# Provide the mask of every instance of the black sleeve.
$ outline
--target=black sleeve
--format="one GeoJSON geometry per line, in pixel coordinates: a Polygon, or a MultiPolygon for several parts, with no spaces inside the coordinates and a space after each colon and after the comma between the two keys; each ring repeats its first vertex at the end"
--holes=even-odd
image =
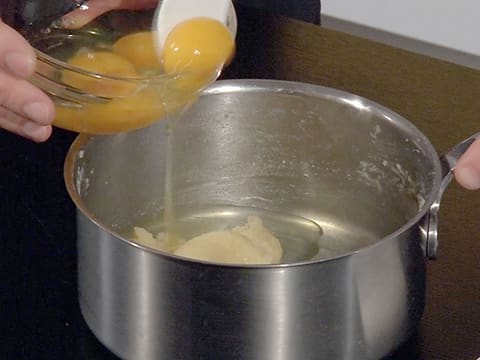
{"type": "Polygon", "coordinates": [[[279,13],[286,16],[309,22],[319,24],[320,22],[321,0],[234,0],[234,2],[244,6],[248,6],[267,10],[279,13]]]}

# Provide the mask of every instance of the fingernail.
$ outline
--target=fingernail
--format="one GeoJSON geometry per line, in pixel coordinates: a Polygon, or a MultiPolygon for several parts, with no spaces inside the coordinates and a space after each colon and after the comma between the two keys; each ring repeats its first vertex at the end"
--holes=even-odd
{"type": "Polygon", "coordinates": [[[480,175],[476,170],[469,167],[460,167],[462,168],[457,168],[455,171],[457,180],[462,186],[469,190],[475,190],[480,189],[480,175]]]}
{"type": "Polygon", "coordinates": [[[31,138],[36,141],[43,141],[47,139],[49,134],[50,130],[49,126],[38,125],[38,124],[28,121],[22,127],[23,132],[26,136],[31,138]]]}
{"type": "Polygon", "coordinates": [[[76,11],[76,12],[69,14],[65,16],[61,19],[61,27],[65,28],[66,29],[77,29],[87,24],[91,19],[90,19],[85,15],[81,12],[76,11]]]}
{"type": "Polygon", "coordinates": [[[67,29],[71,28],[75,28],[76,22],[76,21],[74,16],[64,16],[60,21],[60,27],[62,27],[67,29]]]}
{"type": "Polygon", "coordinates": [[[24,53],[10,53],[5,56],[4,61],[6,66],[11,73],[16,76],[24,78],[28,77],[34,72],[35,66],[35,59],[33,59],[28,55],[24,53]]]}
{"type": "Polygon", "coordinates": [[[24,106],[23,110],[25,115],[30,119],[36,123],[46,125],[51,122],[50,116],[51,117],[50,111],[47,105],[39,102],[33,102],[35,103],[30,103],[24,106]]]}

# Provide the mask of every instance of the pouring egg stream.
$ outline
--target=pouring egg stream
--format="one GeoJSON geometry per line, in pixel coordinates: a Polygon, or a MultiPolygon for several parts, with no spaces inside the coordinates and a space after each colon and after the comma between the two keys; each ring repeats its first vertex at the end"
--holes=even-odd
{"type": "Polygon", "coordinates": [[[81,48],[67,61],[68,67],[62,70],[61,80],[67,87],[84,94],[93,95],[92,101],[78,106],[57,104],[54,126],[84,133],[105,134],[132,130],[147,126],[165,116],[184,108],[195,100],[200,90],[215,80],[224,66],[228,65],[234,55],[235,47],[234,37],[226,26],[220,21],[204,17],[199,17],[180,22],[170,31],[160,52],[155,48],[154,31],[138,32],[123,36],[108,47],[96,48],[81,48]]]}
{"type": "MultiPolygon", "coordinates": [[[[85,93],[104,98],[105,102],[93,102],[79,107],[57,106],[56,126],[85,133],[104,134],[137,129],[185,107],[194,100],[201,89],[216,79],[222,70],[232,59],[235,48],[234,36],[222,22],[208,17],[197,17],[177,23],[167,35],[160,51],[155,45],[160,45],[154,31],[135,32],[121,37],[107,47],[78,49],[67,61],[69,66],[83,71],[62,70],[61,78],[64,84],[85,93]],[[146,81],[137,82],[143,77],[146,81]]],[[[204,232],[189,239],[180,238],[175,225],[175,207],[171,197],[172,191],[171,185],[173,160],[172,136],[175,122],[168,121],[169,135],[167,139],[164,211],[163,217],[164,223],[163,231],[155,235],[144,228],[135,226],[130,238],[138,244],[189,259],[232,264],[278,264],[282,261],[283,251],[281,243],[264,225],[260,217],[248,216],[245,223],[228,230],[204,232]]]]}

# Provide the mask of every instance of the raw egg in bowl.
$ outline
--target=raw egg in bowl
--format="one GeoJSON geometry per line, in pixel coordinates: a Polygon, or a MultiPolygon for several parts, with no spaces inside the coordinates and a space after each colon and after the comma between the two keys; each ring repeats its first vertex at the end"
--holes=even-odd
{"type": "Polygon", "coordinates": [[[24,33],[37,53],[37,69],[31,81],[52,97],[56,107],[55,126],[77,132],[93,134],[107,134],[135,130],[149,125],[165,117],[174,115],[195,101],[200,91],[218,78],[222,69],[230,62],[235,50],[235,28],[231,28],[215,19],[202,16],[186,19],[173,27],[167,35],[161,51],[156,44],[155,30],[152,26],[153,12],[145,10],[133,11],[115,11],[106,14],[80,29],[70,30],[55,26],[37,31],[28,28],[24,33]]]}

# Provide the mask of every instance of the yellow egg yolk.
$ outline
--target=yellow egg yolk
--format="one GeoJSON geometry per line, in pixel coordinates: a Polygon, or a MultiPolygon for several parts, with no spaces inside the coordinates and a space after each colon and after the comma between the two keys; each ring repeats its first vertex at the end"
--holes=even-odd
{"type": "Polygon", "coordinates": [[[207,77],[213,73],[219,72],[232,58],[235,48],[234,38],[227,27],[219,21],[207,18],[195,18],[183,22],[175,26],[166,38],[162,54],[162,59],[164,70],[167,74],[182,73],[194,73],[201,77],[207,77]]]}
{"type": "Polygon", "coordinates": [[[62,72],[62,82],[91,95],[113,98],[105,103],[84,103],[79,107],[57,105],[56,110],[56,118],[54,124],[59,127],[79,132],[95,134],[105,134],[132,130],[147,126],[165,116],[174,114],[193,102],[201,89],[216,79],[220,70],[231,60],[235,49],[235,45],[233,37],[225,25],[215,20],[204,18],[196,18],[177,25],[168,36],[160,61],[153,42],[153,32],[141,32],[123,36],[112,45],[111,51],[84,49],[77,52],[67,63],[73,66],[88,71],[90,75],[66,69],[62,72]],[[163,64],[164,73],[179,75],[161,81],[143,82],[138,81],[139,74],[145,74],[150,71],[159,72],[163,64]]]}
{"type": "Polygon", "coordinates": [[[157,120],[165,116],[165,109],[162,103],[158,103],[158,95],[154,91],[146,90],[134,95],[123,98],[113,99],[106,103],[97,103],[87,104],[80,108],[58,106],[56,111],[55,126],[83,133],[98,134],[106,134],[118,132],[134,130],[148,125],[157,120]]]}
{"type": "Polygon", "coordinates": [[[124,78],[134,78],[139,76],[134,65],[126,59],[121,56],[111,52],[103,51],[81,50],[68,61],[68,64],[97,75],[98,73],[98,77],[68,70],[63,70],[62,81],[66,84],[88,93],[99,96],[112,97],[125,96],[135,90],[135,85],[124,78]],[[109,77],[122,77],[122,79],[113,79],[109,77]]]}
{"type": "Polygon", "coordinates": [[[113,46],[113,51],[131,62],[137,69],[150,70],[160,69],[161,64],[154,45],[154,38],[152,32],[139,32],[124,36],[115,42],[113,46]]]}

